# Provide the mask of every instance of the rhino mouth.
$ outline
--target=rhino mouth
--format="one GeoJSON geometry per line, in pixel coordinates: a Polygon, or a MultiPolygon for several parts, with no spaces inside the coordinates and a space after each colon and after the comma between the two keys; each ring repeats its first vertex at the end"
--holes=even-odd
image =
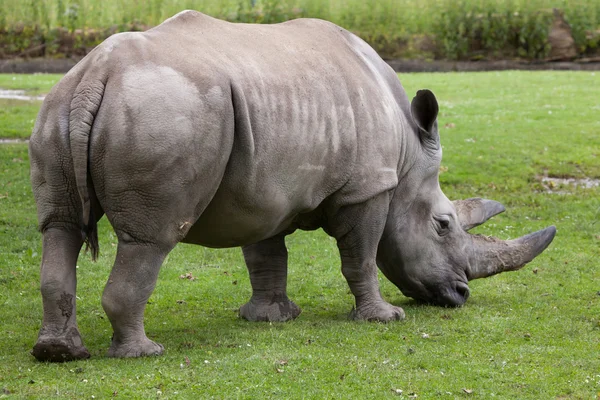
{"type": "Polygon", "coordinates": [[[454,287],[448,288],[440,293],[435,299],[433,303],[439,306],[448,307],[459,307],[465,304],[470,295],[470,291],[468,285],[462,282],[458,282],[452,286],[454,287]]]}
{"type": "Polygon", "coordinates": [[[470,294],[470,290],[467,284],[461,281],[457,281],[447,286],[432,288],[423,292],[418,292],[411,290],[405,290],[401,289],[401,291],[405,296],[410,297],[420,303],[428,304],[445,307],[458,307],[463,306],[468,299],[470,294]]]}

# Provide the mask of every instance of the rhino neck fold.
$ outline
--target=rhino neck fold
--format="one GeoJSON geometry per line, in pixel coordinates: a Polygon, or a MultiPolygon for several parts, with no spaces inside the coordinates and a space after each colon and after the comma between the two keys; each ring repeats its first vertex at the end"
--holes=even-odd
{"type": "MultiPolygon", "coordinates": [[[[391,216],[396,223],[398,223],[403,220],[403,216],[407,213],[418,194],[423,178],[421,174],[422,170],[418,165],[418,161],[421,155],[422,151],[421,145],[418,137],[414,132],[413,126],[407,120],[403,120],[400,144],[400,152],[397,170],[398,172],[398,184],[394,191],[391,201],[388,217],[388,223],[391,216]]],[[[410,118],[410,114],[406,117],[410,118]]]]}

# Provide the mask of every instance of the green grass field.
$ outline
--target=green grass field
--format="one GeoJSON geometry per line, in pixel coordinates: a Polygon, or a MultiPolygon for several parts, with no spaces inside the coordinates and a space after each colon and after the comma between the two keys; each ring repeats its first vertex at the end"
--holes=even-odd
{"type": "MultiPolygon", "coordinates": [[[[290,251],[289,295],[304,311],[297,320],[284,324],[250,323],[237,319],[236,310],[250,297],[250,286],[240,249],[213,250],[181,244],[170,254],[161,271],[158,284],[145,313],[147,336],[165,345],[164,356],[131,360],[115,360],[104,357],[111,338],[111,328],[99,300],[115,255],[116,238],[105,219],[100,224],[101,257],[95,264],[83,253],[78,263],[78,320],[83,339],[93,358],[61,365],[39,363],[29,354],[41,323],[42,309],[39,291],[40,236],[36,229],[35,207],[29,185],[26,144],[0,144],[0,394],[0,398],[128,398],[138,399],[253,398],[376,399],[384,398],[455,399],[597,399],[600,392],[600,189],[542,183],[541,176],[600,179],[600,72],[514,72],[403,74],[400,78],[411,97],[420,88],[432,88],[440,103],[439,127],[444,153],[440,185],[450,199],[480,196],[502,201],[508,209],[476,231],[507,239],[555,224],[559,232],[549,249],[521,271],[471,282],[471,296],[464,308],[448,309],[418,304],[405,297],[381,276],[382,295],[389,301],[404,308],[407,318],[402,322],[386,324],[350,322],[346,319],[354,301],[342,276],[335,242],[322,232],[299,232],[287,238],[290,251]],[[179,278],[189,272],[196,280],[179,278]]],[[[28,137],[39,103],[10,104],[0,108],[0,137],[28,137]],[[18,119],[11,111],[20,107],[18,119]]],[[[46,92],[59,75],[13,76],[0,74],[0,88],[27,89],[35,93],[46,92]]]]}

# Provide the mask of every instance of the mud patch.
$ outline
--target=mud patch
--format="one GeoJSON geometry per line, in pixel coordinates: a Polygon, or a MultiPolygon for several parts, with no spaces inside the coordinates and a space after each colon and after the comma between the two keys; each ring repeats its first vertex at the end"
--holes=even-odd
{"type": "Polygon", "coordinates": [[[44,101],[45,96],[41,95],[35,96],[26,95],[26,91],[22,90],[16,90],[0,89],[0,99],[10,100],[29,101],[44,101]]]}
{"type": "Polygon", "coordinates": [[[61,310],[62,316],[66,317],[67,321],[72,316],[74,307],[73,306],[73,295],[64,292],[61,296],[60,300],[57,301],[57,304],[60,310],[61,310]]]}
{"type": "Polygon", "coordinates": [[[545,177],[541,177],[540,180],[544,188],[544,192],[558,194],[569,194],[571,189],[577,188],[592,189],[600,186],[600,179],[584,178],[567,178],[545,177]]]}
{"type": "Polygon", "coordinates": [[[29,140],[27,139],[4,139],[0,138],[0,144],[20,144],[25,143],[25,144],[29,143],[29,140]]]}

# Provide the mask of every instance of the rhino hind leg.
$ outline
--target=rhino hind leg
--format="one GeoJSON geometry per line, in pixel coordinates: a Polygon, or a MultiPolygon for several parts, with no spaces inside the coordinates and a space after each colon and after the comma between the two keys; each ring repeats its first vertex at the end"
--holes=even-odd
{"type": "Polygon", "coordinates": [[[113,327],[113,334],[112,343],[108,351],[108,357],[136,357],[162,354],[164,349],[162,345],[154,342],[147,338],[144,327],[144,311],[148,300],[155,286],[161,265],[168,252],[156,246],[131,242],[125,242],[120,239],[115,262],[102,296],[102,305],[113,327]]]}
{"type": "Polygon", "coordinates": [[[380,294],[376,261],[377,247],[383,231],[389,206],[389,193],[383,193],[363,203],[344,207],[332,215],[328,217],[329,224],[327,232],[336,238],[342,262],[342,272],[355,298],[356,305],[350,313],[349,318],[356,320],[361,320],[385,322],[404,319],[405,315],[402,308],[387,303],[380,294]]]}
{"type": "Polygon", "coordinates": [[[80,231],[77,227],[67,228],[63,227],[46,229],[43,234],[43,249],[41,271],[41,288],[43,304],[43,320],[37,341],[32,351],[32,356],[41,361],[62,362],[90,358],[90,353],[83,345],[76,321],[76,261],[83,242],[80,231]]]}
{"type": "Polygon", "coordinates": [[[287,250],[285,244],[284,235],[279,235],[242,248],[249,273],[253,292],[250,301],[239,308],[240,317],[250,321],[260,321],[283,322],[296,318],[301,312],[300,308],[288,298],[286,290],[287,280],[287,250]]]}

